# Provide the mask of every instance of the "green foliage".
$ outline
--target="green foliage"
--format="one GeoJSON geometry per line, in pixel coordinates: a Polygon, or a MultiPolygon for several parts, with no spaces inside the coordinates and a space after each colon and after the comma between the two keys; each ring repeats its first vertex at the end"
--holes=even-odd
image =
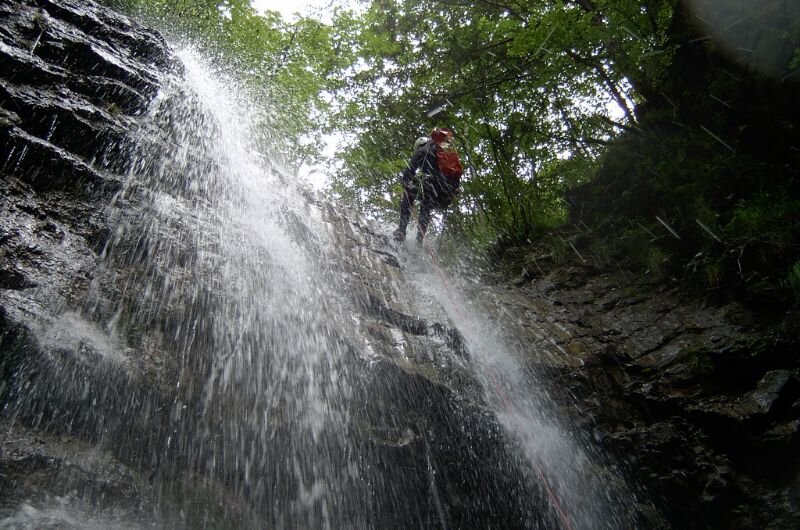
{"type": "Polygon", "coordinates": [[[593,240],[593,245],[602,249],[607,246],[612,246],[612,250],[604,249],[611,261],[630,269],[639,270],[645,275],[660,277],[666,274],[670,257],[669,252],[658,244],[658,239],[653,233],[659,229],[653,225],[648,228],[649,221],[642,219],[631,221],[626,228],[620,231],[614,239],[610,241],[599,236],[593,240]]]}
{"type": "Polygon", "coordinates": [[[262,112],[258,112],[265,138],[269,138],[278,152],[292,153],[288,160],[299,166],[305,159],[321,157],[317,146],[324,131],[320,126],[329,105],[324,96],[330,73],[349,64],[348,54],[336,42],[331,28],[315,20],[301,19],[291,24],[287,23],[275,11],[259,15],[246,0],[106,0],[107,4],[137,17],[172,36],[173,40],[190,42],[216,61],[217,67],[245,84],[262,112]]]}
{"type": "Polygon", "coordinates": [[[768,192],[761,192],[746,200],[741,200],[734,209],[730,221],[725,228],[726,233],[744,243],[755,242],[777,247],[782,247],[792,243],[797,229],[797,223],[800,218],[800,200],[791,197],[781,189],[768,192]]]}
{"type": "Polygon", "coordinates": [[[359,187],[357,208],[392,207],[381,200],[394,185],[403,162],[409,158],[413,140],[434,126],[448,126],[456,131],[458,146],[467,166],[460,209],[462,233],[476,240],[498,240],[499,246],[516,244],[565,219],[564,191],[590,179],[609,140],[636,120],[634,102],[654,91],[673,52],[665,37],[672,11],[669,2],[597,1],[577,4],[540,0],[507,5],[490,2],[458,3],[426,0],[389,2],[374,0],[361,19],[349,19],[348,34],[359,61],[343,74],[342,88],[337,93],[337,124],[343,131],[354,134],[353,142],[342,150],[342,169],[336,176],[336,189],[342,201],[355,198],[346,189],[359,187]],[[650,87],[638,94],[635,87],[650,87]]]}
{"type": "Polygon", "coordinates": [[[608,142],[636,121],[635,105],[655,90],[673,53],[665,35],[673,12],[669,1],[596,0],[592,2],[563,3],[552,0],[530,0],[510,6],[484,1],[464,4],[429,0],[372,0],[360,15],[339,10],[331,27],[306,19],[288,25],[274,12],[258,17],[248,0],[106,0],[173,32],[200,42],[260,95],[262,104],[280,110],[266,114],[265,130],[289,139],[287,149],[313,156],[319,141],[298,141],[330,132],[346,140],[337,155],[337,169],[331,191],[335,198],[376,218],[394,219],[401,190],[397,178],[411,154],[412,140],[438,125],[453,128],[467,169],[463,192],[451,225],[479,247],[494,240],[501,247],[530,240],[566,219],[565,191],[591,179],[608,142]]]}
{"type": "Polygon", "coordinates": [[[782,281],[782,286],[786,288],[792,292],[796,302],[800,304],[800,261],[796,261],[792,266],[782,281]]]}
{"type": "Polygon", "coordinates": [[[771,290],[784,289],[791,293],[796,298],[798,294],[798,265],[797,258],[800,245],[800,201],[785,190],[779,188],[766,192],[760,192],[747,199],[738,202],[724,231],[733,246],[732,254],[736,254],[736,262],[741,274],[758,284],[758,288],[771,290]]]}
{"type": "Polygon", "coordinates": [[[545,244],[550,253],[551,258],[555,264],[562,264],[566,262],[571,255],[571,251],[567,240],[557,234],[552,234],[545,238],[545,244]]]}
{"type": "Polygon", "coordinates": [[[794,52],[790,61],[787,68],[791,71],[796,71],[794,70],[800,69],[800,48],[794,50],[794,52]]]}
{"type": "Polygon", "coordinates": [[[330,191],[332,198],[373,218],[395,223],[402,190],[398,178],[410,157],[413,141],[437,125],[452,128],[466,169],[461,196],[431,228],[442,250],[455,255],[464,243],[529,269],[530,247],[540,241],[553,263],[573,259],[661,276],[682,277],[715,291],[741,285],[797,291],[800,227],[796,146],[800,142],[791,88],[799,62],[797,19],[788,24],[780,61],[786,75],[779,85],[760,76],[747,64],[726,60],[699,30],[690,3],[671,0],[540,0],[459,2],[435,0],[362,0],[360,12],[336,10],[331,26],[307,18],[288,24],[275,12],[260,17],[246,0],[105,0],[178,35],[202,42],[207,52],[249,85],[264,108],[264,131],[293,154],[295,164],[320,155],[320,138],[327,133],[341,139],[330,191]],[[670,223],[678,238],[656,219],[670,223]]]}

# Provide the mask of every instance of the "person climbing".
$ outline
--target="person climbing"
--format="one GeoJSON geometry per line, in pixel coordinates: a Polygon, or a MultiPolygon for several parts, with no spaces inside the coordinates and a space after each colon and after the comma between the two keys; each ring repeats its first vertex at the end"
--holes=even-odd
{"type": "Polygon", "coordinates": [[[403,193],[401,198],[399,227],[394,233],[394,239],[399,242],[404,241],[412,207],[418,196],[420,196],[417,241],[421,244],[427,231],[432,209],[446,209],[459,191],[460,181],[463,170],[457,155],[452,145],[453,133],[446,129],[434,128],[429,137],[419,137],[414,144],[414,152],[402,176],[403,193]]]}

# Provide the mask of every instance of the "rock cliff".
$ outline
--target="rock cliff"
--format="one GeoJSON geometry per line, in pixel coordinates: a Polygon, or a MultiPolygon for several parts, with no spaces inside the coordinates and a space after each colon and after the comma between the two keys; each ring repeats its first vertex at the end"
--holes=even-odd
{"type": "MultiPolygon", "coordinates": [[[[0,0],[0,174],[0,400],[3,406],[0,454],[0,513],[10,525],[36,511],[44,521],[48,499],[59,498],[63,526],[150,525],[154,519],[164,527],[229,526],[324,526],[332,521],[359,527],[558,528],[565,525],[546,486],[514,465],[514,444],[484,395],[463,334],[445,317],[434,319],[416,314],[414,293],[420,287],[407,283],[409,261],[390,247],[382,229],[307,194],[303,213],[322,219],[334,246],[324,249],[302,234],[304,222],[289,223],[314,259],[328,264],[326,280],[347,297],[341,310],[358,334],[327,330],[329,345],[341,350],[350,386],[343,399],[350,418],[341,440],[323,446],[342,449],[332,457],[352,460],[353,481],[346,481],[348,499],[334,514],[289,503],[286,499],[307,486],[284,461],[296,453],[276,442],[256,469],[271,478],[253,482],[245,476],[252,469],[239,462],[207,464],[215,445],[192,450],[191,436],[224,429],[224,414],[203,418],[202,396],[217,338],[203,327],[202,314],[220,302],[212,290],[190,289],[198,264],[177,261],[174,269],[148,265],[163,252],[186,253],[187,248],[148,247],[137,236],[124,241],[119,232],[120,210],[148,213],[148,194],[129,183],[136,152],[161,150],[163,138],[145,132],[148,111],[167,76],[181,76],[181,67],[160,34],[90,2],[74,0],[0,0]],[[134,320],[120,307],[142,302],[123,286],[143,278],[161,286],[182,277],[186,294],[134,320]],[[185,345],[169,334],[189,317],[200,323],[196,341],[212,343],[193,361],[181,357],[185,345]],[[107,260],[112,246],[126,249],[135,261],[107,260]],[[191,294],[191,312],[180,310],[191,294]]],[[[470,295],[508,336],[577,436],[605,457],[596,470],[615,469],[635,493],[617,525],[641,528],[796,528],[800,523],[799,447],[800,393],[797,359],[800,315],[760,313],[740,303],[713,304],[689,297],[676,283],[647,281],[570,262],[557,264],[544,254],[536,259],[537,272],[516,283],[472,286],[470,295]]],[[[269,418],[279,441],[294,444],[289,409],[282,405],[269,418]]]]}
{"type": "Polygon", "coordinates": [[[798,523],[798,400],[800,396],[797,361],[798,312],[767,313],[739,302],[715,303],[688,294],[676,281],[648,281],[621,270],[613,272],[598,270],[578,260],[554,267],[550,255],[540,255],[537,278],[524,280],[514,287],[497,287],[505,293],[495,310],[504,323],[517,328],[514,334],[532,345],[532,362],[545,364],[552,390],[562,404],[564,414],[596,435],[599,445],[625,461],[629,480],[644,487],[647,496],[665,516],[669,528],[792,528],[798,523]]]}
{"type": "MultiPolygon", "coordinates": [[[[287,212],[289,229],[318,261],[333,263],[327,280],[350,298],[341,302],[360,335],[346,335],[307,313],[286,308],[286,316],[306,322],[273,322],[275,326],[303,326],[322,327],[322,347],[345,356],[330,361],[326,369],[341,371],[351,380],[328,404],[343,400],[348,421],[338,433],[308,433],[326,440],[300,439],[299,412],[291,408],[292,390],[269,408],[262,402],[270,387],[252,389],[262,395],[214,387],[222,344],[213,320],[224,295],[196,275],[215,274],[196,262],[195,242],[174,235],[201,221],[186,205],[199,200],[191,191],[148,190],[135,176],[156,170],[188,182],[196,172],[218,171],[215,160],[193,159],[180,167],[161,167],[160,154],[180,147],[173,126],[179,117],[167,112],[154,118],[147,113],[167,81],[181,78],[181,66],[162,37],[125,17],[84,0],[0,1],[0,93],[3,215],[0,224],[0,398],[3,402],[0,503],[4,524],[83,526],[243,527],[436,526],[526,527],[549,517],[541,512],[543,493],[509,464],[509,443],[481,396],[473,376],[457,361],[466,355],[458,333],[445,322],[428,321],[415,315],[401,289],[399,261],[386,250],[386,239],[362,220],[350,218],[309,196],[299,212],[287,212]],[[299,215],[323,218],[336,245],[334,256],[321,249],[299,215]],[[339,500],[319,506],[316,480],[332,480],[325,472],[345,472],[327,494],[339,500]],[[156,200],[164,200],[177,214],[161,225],[156,200]],[[208,392],[220,392],[221,403],[208,403],[208,392]]],[[[260,365],[269,375],[269,341],[260,365]]]]}

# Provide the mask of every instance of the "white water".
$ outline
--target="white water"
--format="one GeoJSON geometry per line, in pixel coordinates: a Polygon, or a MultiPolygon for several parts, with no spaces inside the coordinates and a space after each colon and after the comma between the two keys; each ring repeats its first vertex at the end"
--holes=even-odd
{"type": "MultiPolygon", "coordinates": [[[[351,393],[342,362],[350,347],[345,338],[352,335],[324,257],[332,247],[317,209],[301,198],[301,186],[277,163],[260,154],[267,148],[251,104],[233,80],[221,78],[197,53],[185,48],[178,53],[185,72],[167,80],[142,124],[126,185],[107,208],[115,227],[102,253],[102,261],[82,310],[66,313],[42,328],[38,344],[51,355],[44,365],[47,378],[32,371],[32,382],[16,404],[17,415],[36,417],[35,426],[59,426],[93,439],[106,449],[152,473],[155,486],[154,524],[170,526],[162,521],[180,521],[186,527],[336,528],[359,520],[348,499],[358,497],[357,455],[349,449],[343,435],[351,422],[345,403],[351,393]],[[164,393],[170,401],[164,404],[155,391],[164,393]]],[[[28,502],[2,524],[35,527],[59,513],[64,526],[74,526],[83,507],[66,497],[55,507],[28,502]]]]}
{"type": "MultiPolygon", "coordinates": [[[[198,249],[194,270],[188,270],[193,298],[206,300],[196,302],[193,325],[179,330],[187,350],[182,379],[190,386],[177,397],[176,416],[188,405],[200,401],[193,419],[180,418],[166,453],[190,454],[190,465],[202,469],[209,478],[232,484],[234,494],[263,502],[273,497],[274,508],[255,510],[254,519],[269,517],[274,527],[335,527],[334,522],[347,519],[338,513],[345,500],[352,465],[337,439],[350,420],[340,401],[349,393],[340,366],[346,346],[334,337],[347,324],[327,307],[335,297],[313,251],[329,246],[315,210],[300,199],[298,186],[274,164],[269,164],[259,153],[258,132],[246,98],[236,91],[234,83],[221,81],[191,50],[179,53],[186,70],[186,90],[204,115],[198,126],[196,116],[181,116],[176,145],[190,148],[176,160],[188,160],[187,169],[195,172],[188,186],[201,196],[186,207],[200,229],[187,227],[198,249]],[[292,232],[294,219],[302,219],[307,230],[301,241],[292,232]],[[196,172],[198,155],[205,158],[207,171],[196,172]],[[202,328],[207,344],[199,343],[195,326],[202,328]],[[339,458],[308,458],[330,451],[339,458]],[[264,478],[273,476],[279,484],[271,484],[264,478]]],[[[174,154],[162,172],[156,171],[151,189],[161,184],[174,172],[174,154]]],[[[176,204],[169,204],[167,215],[174,215],[176,204]]]]}
{"type": "Polygon", "coordinates": [[[465,279],[451,269],[446,270],[439,262],[433,242],[426,240],[421,247],[410,248],[406,241],[405,264],[409,280],[420,294],[417,305],[426,317],[447,319],[458,329],[465,339],[475,372],[484,388],[487,400],[518,447],[519,464],[542,487],[548,502],[553,527],[567,529],[617,529],[631,527],[624,505],[633,503],[633,498],[618,490],[623,478],[614,476],[591,460],[599,455],[593,441],[584,439],[559,420],[556,402],[547,394],[545,380],[525,366],[524,359],[546,362],[546,354],[524,346],[512,347],[512,338],[504,335],[502,322],[493,321],[486,316],[487,301],[472,298],[466,293],[474,292],[474,279],[465,279]]]}
{"type": "Polygon", "coordinates": [[[91,510],[77,508],[72,500],[68,498],[56,498],[41,505],[23,503],[14,514],[0,520],[0,530],[44,530],[49,529],[58,530],[71,529],[94,530],[106,530],[112,528],[124,528],[128,530],[140,530],[148,526],[132,522],[125,514],[117,518],[112,515],[98,516],[91,514],[91,510]]]}

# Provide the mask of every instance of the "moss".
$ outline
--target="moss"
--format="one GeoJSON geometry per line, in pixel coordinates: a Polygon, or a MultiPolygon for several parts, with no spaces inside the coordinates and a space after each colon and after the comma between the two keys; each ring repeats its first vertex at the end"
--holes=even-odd
{"type": "Polygon", "coordinates": [[[650,274],[656,277],[663,277],[666,272],[669,259],[669,254],[659,247],[657,246],[648,246],[645,255],[644,266],[646,267],[645,272],[646,274],[650,274]]]}
{"type": "Polygon", "coordinates": [[[715,366],[714,364],[706,352],[702,351],[693,351],[685,354],[684,362],[693,372],[694,376],[699,377],[711,374],[715,371],[715,366]]]}
{"type": "Polygon", "coordinates": [[[739,240],[754,240],[758,242],[781,247],[789,245],[796,241],[798,226],[800,219],[800,201],[790,197],[787,190],[779,188],[774,190],[759,192],[748,198],[739,201],[733,210],[730,221],[725,227],[726,233],[739,240]]]}
{"type": "Polygon", "coordinates": [[[800,261],[796,261],[789,269],[785,277],[781,282],[781,286],[791,292],[794,298],[795,304],[800,304],[800,261]]]}

